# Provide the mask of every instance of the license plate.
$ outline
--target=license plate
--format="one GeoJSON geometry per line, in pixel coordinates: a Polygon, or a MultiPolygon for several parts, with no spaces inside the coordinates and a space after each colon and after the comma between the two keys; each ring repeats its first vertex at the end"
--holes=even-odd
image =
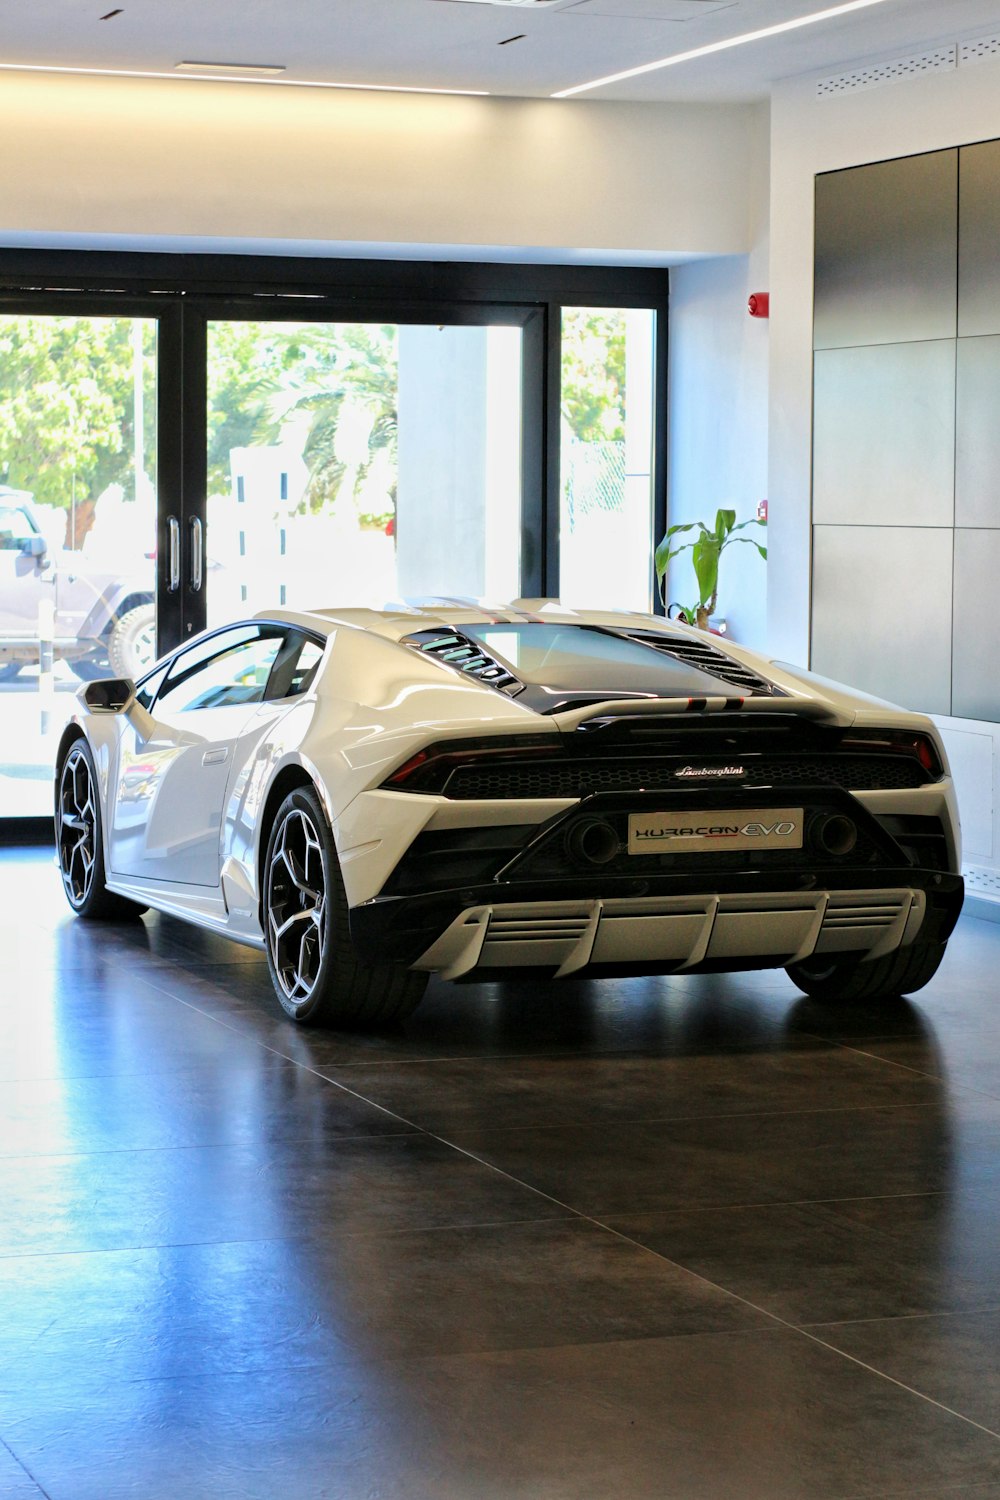
{"type": "Polygon", "coordinates": [[[748,849],[796,849],[802,847],[803,808],[771,808],[748,810],[744,808],[675,812],[654,812],[630,815],[628,853],[632,855],[672,852],[703,853],[748,849]]]}

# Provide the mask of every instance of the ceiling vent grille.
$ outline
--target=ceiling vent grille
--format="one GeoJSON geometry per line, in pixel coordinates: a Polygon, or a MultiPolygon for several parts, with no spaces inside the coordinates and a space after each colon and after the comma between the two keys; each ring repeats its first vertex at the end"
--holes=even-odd
{"type": "Polygon", "coordinates": [[[957,65],[957,45],[951,44],[905,57],[853,69],[847,72],[818,80],[817,97],[834,97],[930,74],[954,71],[957,65]]]}
{"type": "Polygon", "coordinates": [[[959,49],[959,65],[966,65],[989,61],[1000,57],[1000,35],[991,35],[961,43],[959,49]]]}

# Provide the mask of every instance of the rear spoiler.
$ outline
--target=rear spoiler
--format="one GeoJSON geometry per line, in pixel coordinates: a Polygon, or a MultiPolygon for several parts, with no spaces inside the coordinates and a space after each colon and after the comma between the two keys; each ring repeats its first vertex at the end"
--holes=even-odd
{"type": "MultiPolygon", "coordinates": [[[[763,711],[773,714],[776,710],[775,700],[762,698],[751,700],[741,697],[713,696],[707,697],[686,697],[610,699],[564,710],[548,716],[561,732],[571,732],[595,721],[606,722],[628,717],[699,714],[747,711],[763,711]]],[[[847,727],[854,722],[855,714],[843,714],[818,699],[787,695],[778,711],[791,711],[795,716],[824,722],[836,726],[847,727]]]]}

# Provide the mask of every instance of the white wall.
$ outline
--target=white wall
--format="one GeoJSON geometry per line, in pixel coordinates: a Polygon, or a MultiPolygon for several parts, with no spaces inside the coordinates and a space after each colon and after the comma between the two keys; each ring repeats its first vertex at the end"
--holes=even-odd
{"type": "Polygon", "coordinates": [[[674,256],[737,253],[747,250],[748,107],[656,106],[604,102],[495,99],[287,88],[254,85],[8,73],[0,76],[0,244],[90,244],[122,237],[133,243],[210,241],[212,248],[290,244],[302,252],[365,245],[492,247],[667,263],[674,256]]]}
{"type": "MultiPolygon", "coordinates": [[[[812,340],[813,194],[816,173],[1000,137],[1000,63],[991,62],[845,95],[817,98],[814,75],[791,80],[775,87],[771,112],[771,349],[769,404],[769,555],[768,638],[772,653],[804,664],[808,660],[809,628],[812,340]]],[[[972,890],[989,892],[1000,836],[995,809],[1000,808],[996,768],[1000,766],[1000,726],[969,721],[941,720],[953,750],[964,826],[970,830],[967,866],[972,865],[972,890]]]]}
{"type": "MultiPolygon", "coordinates": [[[[669,523],[705,520],[710,525],[719,506],[736,509],[738,522],[755,516],[758,502],[768,496],[768,321],[748,317],[748,294],[769,288],[768,113],[766,107],[757,109],[752,124],[747,237],[750,253],[689,264],[671,270],[668,480],[669,523]]],[[[747,645],[765,646],[768,570],[754,547],[735,545],[726,550],[721,563],[719,605],[734,638],[747,645]]],[[[688,556],[671,565],[669,599],[691,602],[697,593],[688,556]]],[[[753,527],[749,534],[767,543],[767,535],[753,527]]]]}

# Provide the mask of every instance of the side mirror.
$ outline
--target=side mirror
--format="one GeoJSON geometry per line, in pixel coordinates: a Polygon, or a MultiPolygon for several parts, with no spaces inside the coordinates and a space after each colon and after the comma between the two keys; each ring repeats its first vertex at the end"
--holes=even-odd
{"type": "Polygon", "coordinates": [[[115,714],[127,712],[134,702],[135,692],[135,684],[129,679],[121,678],[98,679],[89,683],[81,690],[80,697],[89,712],[99,714],[115,714]]]}
{"type": "Polygon", "coordinates": [[[34,533],[21,541],[20,548],[22,554],[32,558],[40,558],[46,554],[48,547],[45,537],[34,533]]]}

